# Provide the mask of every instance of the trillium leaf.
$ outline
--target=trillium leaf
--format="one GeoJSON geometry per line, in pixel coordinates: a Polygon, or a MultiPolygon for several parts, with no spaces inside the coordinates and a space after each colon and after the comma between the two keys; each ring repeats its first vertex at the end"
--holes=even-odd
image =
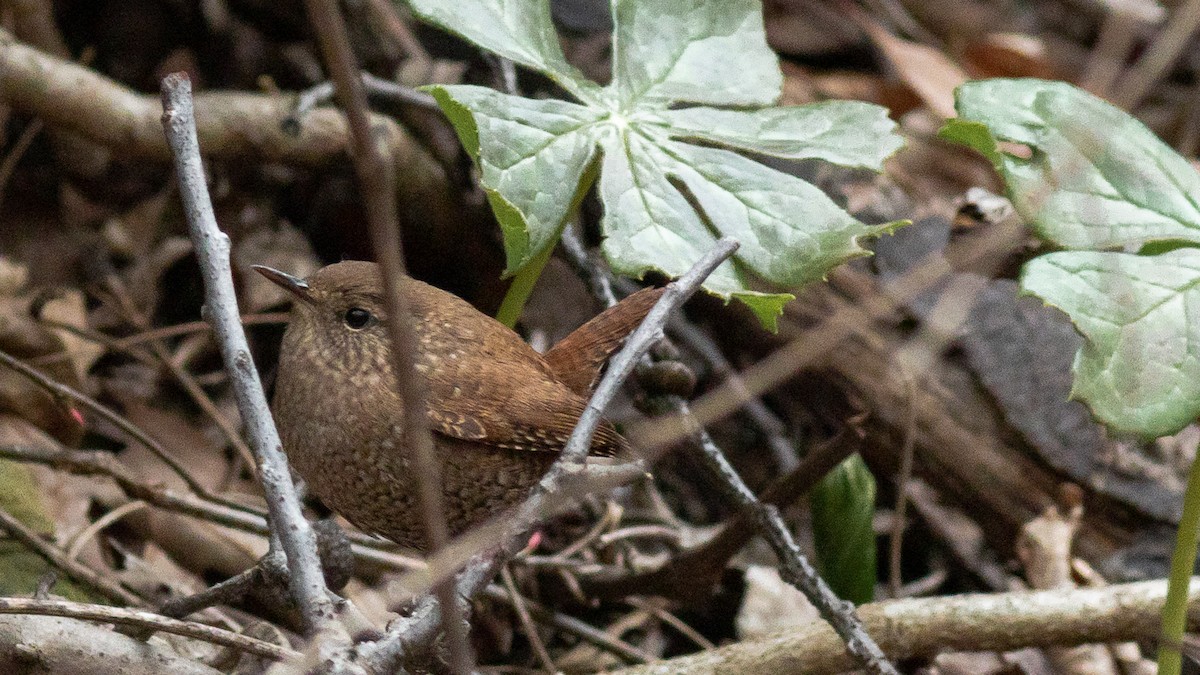
{"type": "Polygon", "coordinates": [[[992,139],[981,136],[979,128],[965,129],[962,121],[951,121],[942,133],[986,152],[1006,181],[1008,195],[1019,213],[1046,239],[1068,248],[1101,249],[1163,241],[1200,241],[1200,173],[1133,117],[1096,97],[1066,83],[1027,79],[1001,79],[966,83],[956,91],[957,107],[961,119],[985,125],[992,139]],[[997,140],[1029,146],[1029,157],[1001,151],[997,140]]]}
{"type": "Polygon", "coordinates": [[[873,526],[876,488],[875,480],[865,463],[857,453],[849,457],[822,478],[809,495],[812,514],[814,547],[820,573],[837,595],[856,604],[871,602],[876,581],[876,544],[873,526]]]}
{"type": "Polygon", "coordinates": [[[613,61],[613,82],[609,87],[616,91],[619,110],[628,110],[634,107],[665,107],[674,101],[720,105],[768,105],[780,98],[783,79],[776,56],[766,43],[761,4],[759,0],[723,0],[719,2],[696,2],[692,0],[613,0],[614,18],[613,61]]]}
{"type": "MultiPolygon", "coordinates": [[[[637,133],[613,130],[604,140],[599,190],[605,209],[602,225],[606,235],[603,245],[604,253],[618,273],[638,277],[650,270],[658,270],[672,276],[679,276],[686,272],[696,260],[714,247],[718,237],[669,178],[677,167],[676,163],[657,148],[654,141],[637,133]]],[[[763,293],[749,290],[741,268],[740,257],[722,264],[706,281],[705,289],[725,297],[735,297],[749,306],[764,325],[773,330],[782,308],[793,296],[786,293],[763,293]]]]}
{"type": "Polygon", "coordinates": [[[1200,250],[1185,247],[1153,257],[1122,253],[1082,251],[1050,253],[1027,263],[1021,279],[1022,288],[1067,313],[1086,341],[1076,357],[1073,396],[1086,402],[1099,419],[1119,431],[1149,438],[1175,433],[1200,416],[1200,322],[1194,318],[1200,315],[1200,250]]]}

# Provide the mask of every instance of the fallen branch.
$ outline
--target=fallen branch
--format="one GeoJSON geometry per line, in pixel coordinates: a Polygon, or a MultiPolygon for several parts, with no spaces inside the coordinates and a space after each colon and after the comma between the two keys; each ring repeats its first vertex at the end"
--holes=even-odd
{"type": "Polygon", "coordinates": [[[147,611],[59,600],[45,600],[22,598],[0,598],[0,614],[20,614],[53,616],[124,625],[178,635],[236,649],[275,661],[299,661],[303,656],[296,651],[251,637],[223,629],[194,622],[173,619],[147,611]]]}
{"type": "MultiPolygon", "coordinates": [[[[0,100],[20,111],[40,118],[52,127],[74,132],[120,153],[166,161],[172,156],[162,136],[159,118],[161,110],[158,97],[140,94],[86,67],[49,55],[17,40],[9,33],[0,29],[0,100]]],[[[290,134],[283,128],[295,104],[292,96],[221,92],[209,92],[196,96],[195,113],[198,135],[206,156],[217,158],[250,158],[316,166],[343,158],[349,146],[349,132],[344,118],[336,110],[318,109],[308,112],[297,134],[290,134]]],[[[413,170],[440,175],[442,170],[392,119],[376,115],[371,118],[386,145],[402,166],[414,166],[413,170]]]]}
{"type": "Polygon", "coordinates": [[[26,614],[0,616],[0,668],[7,672],[35,671],[41,675],[77,675],[85,663],[87,675],[160,675],[165,672],[174,675],[221,675],[221,671],[179,654],[165,638],[142,641],[116,631],[109,626],[78,619],[26,614]]]}
{"type": "MultiPolygon", "coordinates": [[[[1045,647],[1149,639],[1155,638],[1166,595],[1166,582],[1160,580],[1096,588],[984,594],[898,600],[859,606],[859,617],[888,657],[896,660],[932,655],[942,650],[1007,651],[1029,647],[1045,647]]],[[[745,672],[760,675],[822,675],[845,672],[858,666],[840,639],[824,622],[815,622],[803,628],[774,638],[731,644],[715,650],[617,671],[622,675],[696,675],[712,673],[745,672]]],[[[1189,626],[1200,624],[1200,576],[1192,580],[1189,596],[1189,626]]]]}
{"type": "Polygon", "coordinates": [[[85,565],[68,557],[66,553],[40,536],[7,511],[0,509],[0,527],[12,538],[19,542],[73,579],[91,588],[110,600],[141,608],[146,604],[140,597],[85,565]]]}

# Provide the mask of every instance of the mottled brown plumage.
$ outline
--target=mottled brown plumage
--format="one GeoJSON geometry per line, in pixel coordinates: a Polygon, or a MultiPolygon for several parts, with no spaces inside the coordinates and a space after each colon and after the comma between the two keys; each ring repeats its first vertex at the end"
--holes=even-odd
{"type": "MultiPolygon", "coordinates": [[[[650,288],[590,321],[543,358],[513,331],[451,294],[406,276],[400,284],[411,312],[418,346],[415,368],[427,388],[428,423],[441,466],[446,515],[455,534],[497,511],[522,499],[555,459],[585,407],[587,393],[604,360],[653,305],[660,292],[650,288]]],[[[323,268],[305,282],[269,268],[255,268],[298,297],[282,344],[274,405],[283,445],[296,472],[326,504],[360,528],[386,537],[403,546],[423,550],[425,542],[416,502],[408,433],[390,357],[381,281],[377,264],[364,262],[343,262],[323,268]]],[[[610,456],[622,452],[626,443],[609,424],[599,426],[590,452],[610,456]]]]}

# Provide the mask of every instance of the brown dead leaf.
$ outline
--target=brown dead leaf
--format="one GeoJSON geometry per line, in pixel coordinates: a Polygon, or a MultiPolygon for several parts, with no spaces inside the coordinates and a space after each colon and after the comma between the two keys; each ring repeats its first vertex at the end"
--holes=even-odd
{"type": "Polygon", "coordinates": [[[1047,57],[1047,49],[1044,41],[1037,37],[1018,33],[990,33],[981,40],[969,45],[962,54],[968,69],[976,78],[1015,77],[1029,77],[1045,79],[1060,79],[1060,75],[1047,57]]]}
{"type": "Polygon", "coordinates": [[[901,80],[918,96],[927,107],[942,118],[951,118],[956,115],[954,107],[954,89],[969,79],[966,73],[945,54],[934,48],[894,36],[872,18],[861,12],[850,13],[857,23],[862,27],[901,80]]]}
{"type": "MultiPolygon", "coordinates": [[[[0,349],[25,362],[55,380],[77,388],[82,380],[63,339],[35,320],[31,313],[34,296],[24,285],[27,274],[20,266],[0,258],[0,283],[6,292],[0,294],[0,349]]],[[[78,444],[83,432],[82,418],[66,402],[58,399],[24,376],[0,366],[0,412],[8,412],[23,418],[68,445],[78,444]]],[[[88,360],[86,356],[81,356],[81,363],[88,360]]]]}

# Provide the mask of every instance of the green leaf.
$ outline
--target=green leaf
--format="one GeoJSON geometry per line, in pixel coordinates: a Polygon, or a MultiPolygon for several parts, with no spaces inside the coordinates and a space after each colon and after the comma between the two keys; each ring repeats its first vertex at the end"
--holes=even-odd
{"type": "Polygon", "coordinates": [[[730,152],[665,140],[655,148],[659,157],[658,168],[683,181],[717,232],[737,238],[741,243],[737,259],[758,275],[785,287],[796,287],[822,278],[827,270],[851,258],[868,254],[858,244],[857,237],[879,232],[886,227],[869,227],[846,213],[818,188],[806,182],[730,152]]]}
{"type": "Polygon", "coordinates": [[[1153,257],[1111,252],[1061,252],[1044,255],[1026,264],[1021,281],[1023,289],[1066,312],[1087,341],[1076,356],[1073,396],[1085,401],[1099,419],[1119,431],[1149,438],[1175,433],[1200,416],[1200,320],[1200,250],[1186,247],[1153,257]]]}
{"type": "MultiPolygon", "coordinates": [[[[766,103],[779,97],[781,78],[777,61],[765,42],[759,0],[699,3],[668,0],[652,3],[615,0],[614,81],[601,92],[573,90],[583,104],[554,100],[528,100],[473,86],[438,86],[430,88],[480,169],[481,182],[503,230],[510,276],[551,248],[599,165],[599,193],[604,205],[602,250],[616,272],[637,277],[653,269],[675,277],[685,272],[726,233],[739,239],[742,249],[705,281],[707,292],[746,303],[770,329],[792,294],[778,291],[819,279],[833,266],[864,253],[858,239],[880,231],[855,220],[813,185],[711,144],[792,159],[816,158],[876,169],[902,143],[884,109],[864,103],[839,102],[753,111],[737,111],[700,107],[670,109],[678,102],[744,106],[766,103]]],[[[553,36],[543,2],[530,1],[523,21],[516,1],[499,2],[479,19],[467,11],[485,0],[440,4],[418,0],[413,5],[426,17],[528,66],[562,76],[561,53],[542,33],[553,36]]]]}
{"type": "Polygon", "coordinates": [[[828,101],[807,105],[770,108],[751,111],[724,110],[704,107],[695,107],[655,112],[647,121],[659,120],[675,139],[694,139],[727,145],[751,152],[791,159],[820,159],[844,166],[882,170],[883,162],[902,146],[904,139],[893,133],[896,127],[883,107],[856,101],[828,101]]]}
{"type": "Polygon", "coordinates": [[[768,105],[780,98],[783,79],[776,56],[766,43],[760,0],[723,0],[719,2],[696,2],[692,0],[613,0],[614,18],[613,58],[613,81],[609,89],[615,90],[619,109],[623,111],[636,107],[665,107],[674,101],[720,105],[768,105]]]}
{"type": "MultiPolygon", "coordinates": [[[[669,178],[680,166],[662,151],[651,138],[632,132],[621,132],[614,129],[602,139],[604,153],[598,191],[606,207],[601,224],[607,236],[602,245],[605,254],[617,273],[640,278],[647,270],[660,270],[672,276],[680,276],[690,268],[693,262],[715,246],[718,237],[669,178]]],[[[735,297],[749,306],[765,326],[772,330],[784,304],[793,298],[790,294],[754,292],[748,289],[740,257],[722,264],[706,280],[704,287],[711,292],[726,297],[735,297]]]]}
{"type": "MultiPolygon", "coordinates": [[[[1012,153],[986,152],[1006,181],[1008,196],[1020,214],[1045,238],[1068,248],[1105,249],[1165,240],[1200,242],[1200,174],[1137,120],[1098,98],[1068,84],[1030,79],[1000,79],[966,83],[956,91],[956,105],[960,118],[984,124],[996,139],[1028,146],[1033,152],[1027,159],[1012,153]]],[[[958,121],[947,128],[953,137],[981,150],[986,143],[977,132],[970,137],[958,121]]]]}
{"type": "Polygon", "coordinates": [[[567,62],[562,52],[551,18],[549,0],[407,0],[408,6],[421,18],[469,40],[479,46],[519,64],[544,73],[581,100],[599,102],[603,98],[600,88],[567,62]]]}
{"type": "Polygon", "coordinates": [[[822,479],[810,494],[810,505],[812,510],[814,543],[819,571],[834,592],[842,598],[858,604],[869,602],[873,599],[876,577],[876,543],[872,524],[874,513],[876,487],[874,478],[861,458],[856,454],[846,459],[822,479]]]}
{"type": "Polygon", "coordinates": [[[483,87],[460,85],[430,87],[431,91],[454,125],[464,145],[476,159],[481,169],[481,182],[503,230],[507,261],[506,274],[512,274],[555,243],[572,208],[583,176],[596,154],[595,125],[604,115],[596,109],[555,100],[534,100],[508,95],[483,87]]]}
{"type": "Polygon", "coordinates": [[[999,168],[1003,158],[999,151],[997,141],[985,124],[959,119],[949,119],[939,131],[938,136],[945,140],[965,145],[977,151],[999,168]]]}

